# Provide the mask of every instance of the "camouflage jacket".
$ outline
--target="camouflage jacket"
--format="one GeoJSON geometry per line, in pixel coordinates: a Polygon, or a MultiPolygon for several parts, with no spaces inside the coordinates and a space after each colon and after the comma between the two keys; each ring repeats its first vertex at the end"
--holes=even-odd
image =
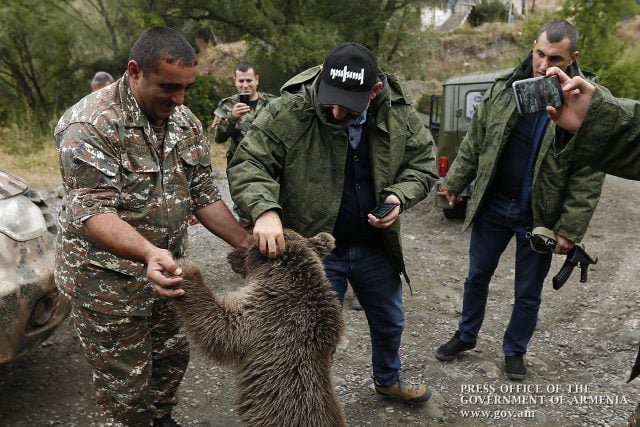
{"type": "Polygon", "coordinates": [[[582,126],[578,129],[571,143],[571,147],[576,163],[587,165],[610,174],[633,180],[640,180],[640,105],[638,101],[613,97],[606,88],[598,87],[582,126]]]}
{"type": "Polygon", "coordinates": [[[186,251],[188,214],[221,199],[220,192],[211,179],[211,162],[209,145],[203,134],[201,124],[189,109],[183,106],[178,107],[166,122],[164,143],[158,140],[150,124],[131,93],[127,73],[118,83],[88,95],[64,113],[54,131],[63,182],[66,192],[59,218],[60,232],[58,237],[55,272],[56,283],[60,290],[75,303],[92,310],[119,315],[147,314],[155,294],[146,277],[146,269],[142,263],[121,258],[102,249],[87,238],[84,221],[95,214],[115,213],[155,245],[179,255],[186,251]]]}
{"type": "MultiPolygon", "coordinates": [[[[340,207],[344,183],[344,170],[347,158],[348,139],[346,127],[328,123],[316,99],[320,67],[314,67],[294,77],[282,87],[281,97],[271,102],[257,119],[238,148],[227,172],[231,194],[235,203],[255,221],[265,211],[274,209],[281,212],[283,224],[308,238],[322,231],[332,233],[340,207]]],[[[431,135],[411,104],[407,85],[395,76],[379,73],[383,88],[368,108],[367,131],[371,148],[372,175],[377,199],[393,192],[401,201],[403,210],[408,209],[426,197],[436,175],[431,135]]],[[[400,234],[400,219],[383,231],[382,236],[397,269],[404,272],[400,234]]]]}
{"type": "MultiPolygon", "coordinates": [[[[605,174],[574,163],[571,151],[565,149],[569,136],[550,122],[543,137],[533,172],[533,185],[531,199],[533,226],[546,226],[571,241],[578,242],[582,240],[599,199],[605,174]]],[[[471,224],[476,217],[495,176],[500,157],[518,120],[518,116],[512,86],[513,81],[531,77],[532,58],[531,54],[512,72],[497,78],[495,83],[485,94],[475,114],[470,127],[445,178],[445,184],[452,193],[459,194],[475,179],[474,190],[468,202],[465,228],[471,224]]],[[[581,74],[577,66],[573,66],[568,70],[571,75],[581,74]]]]}
{"type": "MultiPolygon", "coordinates": [[[[627,179],[640,180],[640,102],[633,100],[613,97],[606,88],[598,87],[582,125],[576,132],[570,144],[576,163],[590,166],[598,170],[627,179]]],[[[640,375],[640,346],[628,382],[640,375]]],[[[635,421],[640,423],[640,403],[635,410],[635,421]]]]}
{"type": "Polygon", "coordinates": [[[255,106],[250,112],[238,120],[233,117],[231,113],[234,104],[239,102],[238,94],[222,99],[214,112],[214,119],[212,125],[212,131],[214,139],[216,143],[223,143],[230,139],[226,154],[228,164],[236,149],[242,139],[246,134],[252,123],[258,115],[263,109],[275,96],[264,92],[259,92],[259,97],[255,106]]]}

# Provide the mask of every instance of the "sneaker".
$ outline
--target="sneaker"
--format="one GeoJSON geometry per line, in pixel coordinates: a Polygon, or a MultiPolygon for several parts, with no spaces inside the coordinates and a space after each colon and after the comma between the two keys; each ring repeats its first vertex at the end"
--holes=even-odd
{"type": "Polygon", "coordinates": [[[374,385],[376,392],[385,396],[396,398],[399,398],[408,403],[419,403],[427,401],[431,396],[431,391],[427,389],[424,385],[410,383],[399,378],[397,383],[387,386],[382,386],[374,381],[374,385]]]}
{"type": "Polygon", "coordinates": [[[505,367],[506,375],[509,379],[516,380],[525,380],[527,371],[523,355],[519,355],[511,356],[505,356],[505,367]]]}
{"type": "Polygon", "coordinates": [[[180,427],[180,424],[179,424],[172,418],[171,413],[168,413],[163,416],[159,418],[155,418],[153,422],[153,427],[180,427]]]}
{"type": "Polygon", "coordinates": [[[464,342],[459,338],[461,332],[457,331],[456,332],[453,337],[446,343],[439,347],[435,355],[438,360],[445,361],[449,361],[455,358],[459,353],[475,348],[476,344],[476,340],[470,343],[464,342]]]}
{"type": "Polygon", "coordinates": [[[359,311],[363,310],[363,308],[359,302],[358,298],[354,295],[352,300],[352,304],[351,306],[352,310],[359,311]]]}

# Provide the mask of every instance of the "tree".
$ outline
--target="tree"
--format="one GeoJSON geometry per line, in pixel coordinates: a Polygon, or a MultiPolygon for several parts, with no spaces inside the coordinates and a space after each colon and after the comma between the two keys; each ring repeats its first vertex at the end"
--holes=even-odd
{"type": "MultiPolygon", "coordinates": [[[[227,0],[55,0],[4,0],[0,5],[0,94],[4,101],[0,114],[1,121],[31,116],[43,127],[49,126],[63,110],[89,91],[89,81],[94,72],[102,69],[117,77],[125,70],[130,46],[143,29],[156,25],[166,25],[181,31],[194,46],[201,42],[218,43],[245,40],[249,47],[245,59],[255,63],[260,70],[263,89],[276,93],[283,82],[306,67],[320,63],[329,48],[341,41],[355,41],[370,47],[377,55],[382,68],[415,76],[421,73],[420,62],[426,60],[425,50],[432,44],[435,37],[421,28],[420,13],[423,6],[439,4],[440,0],[317,0],[262,0],[239,2],[227,0]]],[[[208,87],[212,97],[219,83],[215,81],[202,81],[199,95],[206,96],[208,87]]],[[[210,99],[197,102],[203,108],[211,103],[210,99]]]]}
{"type": "Polygon", "coordinates": [[[582,0],[565,0],[562,9],[561,14],[575,24],[580,34],[579,46],[581,53],[581,64],[585,67],[600,73],[609,67],[619,59],[624,49],[617,35],[618,23],[627,16],[637,13],[638,7],[635,0],[610,0],[606,1],[582,0]]]}
{"type": "Polygon", "coordinates": [[[66,2],[53,0],[46,2],[34,0],[8,0],[0,6],[0,81],[0,92],[5,100],[11,102],[14,114],[29,111],[35,113],[34,117],[40,125],[45,125],[54,109],[58,100],[73,87],[67,74],[70,48],[73,44],[74,37],[61,12],[66,6],[66,2]]]}

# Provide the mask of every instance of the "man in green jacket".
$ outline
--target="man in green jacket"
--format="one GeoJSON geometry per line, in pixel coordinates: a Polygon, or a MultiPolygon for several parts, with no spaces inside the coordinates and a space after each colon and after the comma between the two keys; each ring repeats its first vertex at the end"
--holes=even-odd
{"type": "Polygon", "coordinates": [[[396,77],[379,71],[375,57],[369,49],[354,43],[342,43],[330,51],[321,67],[314,67],[294,77],[283,86],[280,97],[269,104],[242,141],[227,170],[232,199],[255,223],[253,232],[261,251],[275,259],[284,249],[283,225],[305,236],[311,236],[322,231],[333,233],[337,247],[325,260],[325,271],[342,303],[348,281],[357,295],[369,322],[372,346],[373,379],[378,393],[398,397],[410,403],[426,401],[431,393],[422,385],[413,385],[401,379],[399,349],[404,322],[400,273],[406,273],[401,248],[399,215],[426,197],[436,176],[431,136],[411,104],[406,84],[396,77]],[[380,201],[396,205],[387,216],[378,219],[369,213],[380,201]]]}
{"type": "MultiPolygon", "coordinates": [[[[593,85],[579,76],[571,78],[559,68],[554,67],[547,69],[547,76],[558,75],[563,88],[565,105],[557,110],[549,106],[547,110],[552,120],[556,121],[559,126],[575,135],[569,144],[576,163],[588,165],[601,171],[628,179],[640,180],[640,102],[633,100],[613,97],[605,88],[593,85]]],[[[628,381],[630,382],[640,374],[640,347],[628,381]]],[[[629,426],[640,426],[640,402],[629,419],[629,426]]]]}
{"type": "Polygon", "coordinates": [[[564,254],[583,238],[599,198],[604,175],[589,168],[575,166],[569,153],[562,151],[554,126],[545,111],[527,115],[518,115],[512,88],[513,81],[544,75],[549,66],[558,66],[573,75],[581,74],[576,64],[578,31],[567,21],[554,21],[544,25],[539,32],[530,55],[510,73],[498,78],[485,95],[474,117],[470,128],[445,179],[446,195],[450,203],[454,203],[461,192],[475,179],[474,191],[468,203],[465,225],[473,223],[469,253],[469,273],[465,281],[462,314],[456,333],[449,341],[438,348],[436,358],[448,362],[462,352],[474,348],[484,316],[490,280],[498,264],[501,255],[514,235],[516,239],[515,298],[511,319],[503,338],[506,376],[514,380],[526,379],[526,368],[523,356],[536,326],[543,284],[550,268],[551,253],[536,253],[529,244],[529,237],[533,227],[544,226],[554,231],[557,243],[552,253],[564,254]]]}

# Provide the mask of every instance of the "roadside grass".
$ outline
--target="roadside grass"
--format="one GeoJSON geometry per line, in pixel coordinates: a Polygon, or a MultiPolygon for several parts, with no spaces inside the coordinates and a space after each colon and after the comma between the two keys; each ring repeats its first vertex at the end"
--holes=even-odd
{"type": "Polygon", "coordinates": [[[61,185],[61,180],[53,136],[48,135],[28,128],[11,125],[7,127],[0,127],[0,168],[8,171],[24,179],[35,189],[49,189],[61,185]]]}

